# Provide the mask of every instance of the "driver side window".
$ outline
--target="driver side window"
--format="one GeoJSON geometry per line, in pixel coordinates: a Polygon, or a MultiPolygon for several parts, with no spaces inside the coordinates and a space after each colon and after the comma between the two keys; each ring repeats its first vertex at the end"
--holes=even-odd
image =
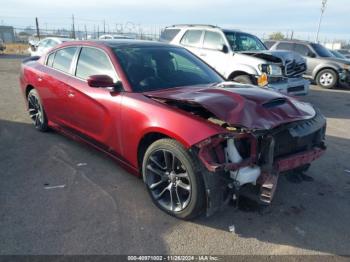
{"type": "Polygon", "coordinates": [[[225,43],[223,38],[219,33],[210,31],[205,31],[203,46],[203,48],[212,49],[218,50],[218,49],[222,48],[222,47],[225,43]]]}
{"type": "Polygon", "coordinates": [[[111,77],[115,82],[118,80],[115,70],[108,57],[103,51],[95,48],[83,47],[81,50],[77,64],[76,71],[75,75],[80,78],[86,80],[89,76],[94,75],[107,75],[111,77]]]}
{"type": "Polygon", "coordinates": [[[309,56],[307,55],[311,52],[310,49],[308,47],[302,44],[295,44],[295,52],[296,52],[303,56],[309,56]]]}

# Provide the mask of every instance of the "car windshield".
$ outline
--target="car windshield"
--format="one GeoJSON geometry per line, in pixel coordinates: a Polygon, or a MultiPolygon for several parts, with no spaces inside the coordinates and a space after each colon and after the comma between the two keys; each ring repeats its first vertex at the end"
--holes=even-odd
{"type": "Polygon", "coordinates": [[[328,49],[323,46],[319,44],[316,44],[312,43],[311,45],[317,54],[321,57],[332,57],[334,56],[328,49]]]}
{"type": "Polygon", "coordinates": [[[238,32],[231,32],[227,31],[229,32],[225,32],[226,37],[230,45],[232,50],[236,52],[252,51],[256,51],[267,50],[267,49],[264,45],[260,40],[260,39],[252,35],[244,33],[238,32]]]}
{"type": "Polygon", "coordinates": [[[333,50],[329,50],[335,57],[343,59],[346,59],[346,57],[342,54],[337,51],[333,50]]]}
{"type": "Polygon", "coordinates": [[[132,86],[133,91],[138,92],[142,92],[196,85],[203,85],[221,82],[224,80],[218,74],[202,61],[185,49],[173,47],[124,47],[122,48],[115,48],[114,51],[120,63],[123,70],[132,86]]]}

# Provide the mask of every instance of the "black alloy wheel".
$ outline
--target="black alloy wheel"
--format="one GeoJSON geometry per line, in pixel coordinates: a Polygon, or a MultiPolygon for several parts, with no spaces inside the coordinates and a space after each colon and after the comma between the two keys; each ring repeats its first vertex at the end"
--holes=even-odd
{"type": "Polygon", "coordinates": [[[46,131],[48,128],[46,115],[39,96],[38,92],[34,89],[32,89],[29,93],[27,98],[28,102],[28,109],[30,117],[36,129],[40,131],[46,131]]]}
{"type": "Polygon", "coordinates": [[[161,139],[151,145],[146,152],[143,163],[143,176],[149,193],[154,203],[163,210],[168,213],[177,217],[187,219],[192,218],[200,214],[202,210],[204,201],[204,188],[202,178],[195,172],[196,168],[195,162],[187,151],[177,141],[170,139],[161,139]]]}

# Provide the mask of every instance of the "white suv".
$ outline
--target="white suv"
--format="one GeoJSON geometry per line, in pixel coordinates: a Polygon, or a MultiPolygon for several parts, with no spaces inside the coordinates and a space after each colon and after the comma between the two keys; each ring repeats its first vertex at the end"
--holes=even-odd
{"type": "Polygon", "coordinates": [[[298,95],[307,95],[309,87],[309,82],[301,77],[306,70],[306,63],[304,58],[294,52],[286,51],[269,51],[265,46],[260,39],[253,35],[236,30],[226,30],[215,26],[207,25],[174,25],[164,29],[161,34],[160,41],[182,46],[189,50],[214,68],[227,79],[238,82],[248,84],[253,84],[268,87],[283,93],[298,95]]]}

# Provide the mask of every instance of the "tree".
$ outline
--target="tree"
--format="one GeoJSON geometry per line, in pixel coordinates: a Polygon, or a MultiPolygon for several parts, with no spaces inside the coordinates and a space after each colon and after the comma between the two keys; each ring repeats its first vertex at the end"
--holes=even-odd
{"type": "Polygon", "coordinates": [[[285,37],[283,33],[279,32],[275,32],[271,34],[270,33],[269,38],[271,40],[283,40],[285,37]]]}

